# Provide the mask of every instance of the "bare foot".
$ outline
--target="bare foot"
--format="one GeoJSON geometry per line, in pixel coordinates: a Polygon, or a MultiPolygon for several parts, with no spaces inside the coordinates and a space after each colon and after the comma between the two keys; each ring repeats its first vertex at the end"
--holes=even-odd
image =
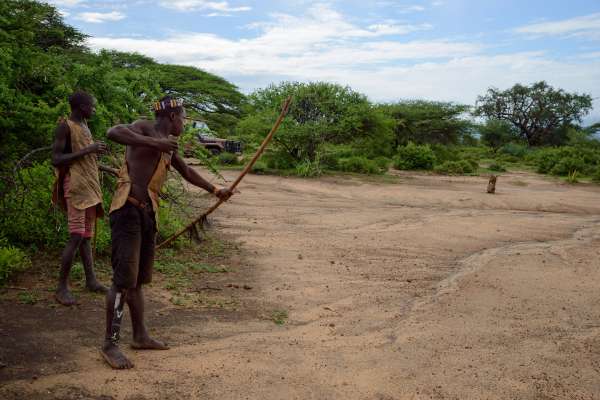
{"type": "Polygon", "coordinates": [[[86,289],[92,292],[100,293],[104,293],[104,294],[108,292],[108,288],[104,286],[97,281],[94,281],[90,283],[86,283],[86,289]]]}
{"type": "Polygon", "coordinates": [[[61,304],[67,306],[72,306],[76,304],[76,300],[75,299],[67,288],[59,288],[55,293],[55,299],[61,304]]]}
{"type": "Polygon", "coordinates": [[[107,363],[114,369],[128,369],[133,368],[133,364],[130,360],[126,358],[117,346],[109,342],[105,342],[100,351],[101,354],[107,363]]]}
{"type": "Polygon", "coordinates": [[[131,344],[131,348],[139,350],[168,350],[169,346],[165,343],[160,341],[155,340],[149,337],[147,337],[140,340],[135,340],[131,344]]]}

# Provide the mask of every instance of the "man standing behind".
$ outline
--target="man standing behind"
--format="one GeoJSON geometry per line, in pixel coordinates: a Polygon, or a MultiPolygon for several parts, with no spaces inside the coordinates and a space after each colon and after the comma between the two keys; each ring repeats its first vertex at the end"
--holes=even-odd
{"type": "Polygon", "coordinates": [[[217,188],[203,178],[193,169],[187,165],[177,153],[178,147],[177,141],[171,135],[177,137],[183,132],[186,113],[181,101],[166,96],[154,105],[155,120],[139,120],[129,125],[119,125],[109,129],[107,136],[110,140],[126,145],[124,164],[120,172],[110,211],[112,246],[113,283],[107,296],[106,307],[106,336],[100,352],[108,364],[115,369],[130,369],[134,365],[123,355],[118,346],[124,304],[127,303],[130,311],[133,330],[133,340],[131,347],[138,349],[167,350],[167,345],[150,337],[144,322],[144,301],[142,285],[151,282],[157,227],[156,221],[159,203],[159,193],[166,179],[168,171],[171,165],[190,183],[216,195],[219,199],[228,199],[232,194],[227,188],[217,188]]]}
{"type": "Polygon", "coordinates": [[[78,91],[69,96],[71,111],[69,118],[60,122],[56,129],[52,157],[52,163],[56,169],[57,178],[54,187],[53,202],[62,206],[67,212],[70,238],[62,254],[62,260],[57,291],[55,295],[57,302],[67,306],[75,305],[76,301],[69,290],[68,278],[77,249],[81,255],[86,278],[86,288],[91,291],[106,292],[106,288],[99,283],[95,277],[90,239],[94,234],[95,220],[103,215],[102,198],[98,175],[97,154],[103,154],[106,150],[106,145],[101,142],[94,142],[86,121],[95,113],[94,97],[84,92],[78,91]]]}

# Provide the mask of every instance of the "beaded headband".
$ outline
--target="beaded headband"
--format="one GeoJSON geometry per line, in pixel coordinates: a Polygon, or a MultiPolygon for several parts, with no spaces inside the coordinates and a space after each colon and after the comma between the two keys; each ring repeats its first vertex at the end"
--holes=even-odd
{"type": "Polygon", "coordinates": [[[164,110],[171,109],[184,106],[183,105],[183,100],[181,99],[172,99],[170,100],[166,100],[153,103],[153,107],[154,111],[159,111],[164,110]]]}

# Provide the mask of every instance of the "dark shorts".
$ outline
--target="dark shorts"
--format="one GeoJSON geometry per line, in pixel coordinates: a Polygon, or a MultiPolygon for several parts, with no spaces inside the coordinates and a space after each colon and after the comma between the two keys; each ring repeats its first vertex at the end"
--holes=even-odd
{"type": "Polygon", "coordinates": [[[118,288],[123,289],[135,288],[142,284],[151,283],[155,250],[156,228],[154,213],[139,208],[128,202],[123,207],[110,214],[110,222],[112,237],[112,256],[113,282],[118,288]]]}

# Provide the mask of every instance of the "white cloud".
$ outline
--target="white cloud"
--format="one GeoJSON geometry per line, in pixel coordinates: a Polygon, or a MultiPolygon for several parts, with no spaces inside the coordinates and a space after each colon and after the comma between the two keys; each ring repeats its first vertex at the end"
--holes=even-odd
{"type": "Polygon", "coordinates": [[[371,64],[382,64],[396,61],[434,59],[469,55],[479,51],[481,47],[475,44],[443,40],[427,41],[401,41],[382,40],[385,36],[402,34],[417,30],[430,29],[429,25],[411,26],[407,25],[377,24],[364,28],[349,23],[338,13],[329,7],[321,4],[311,7],[303,17],[280,14],[273,16],[273,22],[252,25],[260,30],[260,34],[253,38],[234,40],[203,33],[172,36],[162,40],[122,38],[90,38],[90,45],[94,48],[112,48],[124,51],[133,51],[143,48],[149,56],[168,62],[201,66],[205,69],[223,74],[235,73],[245,75],[266,73],[280,75],[295,71],[306,79],[313,70],[332,65],[341,68],[364,68],[371,64]]]}
{"type": "Polygon", "coordinates": [[[118,21],[123,19],[126,17],[123,13],[116,11],[104,13],[96,12],[85,12],[77,14],[76,19],[84,21],[90,23],[103,23],[109,21],[118,21]]]}
{"type": "Polygon", "coordinates": [[[47,0],[47,2],[53,5],[57,6],[72,7],[85,3],[85,0],[47,0]]]}
{"type": "Polygon", "coordinates": [[[537,23],[517,28],[514,31],[518,33],[530,35],[535,37],[544,36],[586,36],[596,38],[600,38],[600,13],[590,14],[590,15],[573,18],[560,21],[556,21],[537,23]]]}
{"type": "MultiPolygon", "coordinates": [[[[544,79],[553,85],[571,91],[589,92],[595,97],[600,97],[600,60],[594,58],[565,60],[554,60],[543,52],[510,53],[498,55],[486,54],[486,46],[476,42],[447,40],[401,40],[391,36],[431,27],[425,25],[408,28],[390,21],[363,27],[351,23],[330,7],[321,4],[309,8],[304,16],[273,15],[271,20],[251,25],[258,31],[254,37],[235,40],[207,33],[176,35],[162,39],[109,38],[90,38],[89,43],[92,48],[111,48],[123,51],[139,51],[160,61],[195,66],[226,77],[247,92],[281,80],[315,81],[322,80],[348,85],[377,101],[391,101],[403,98],[420,98],[473,104],[478,96],[491,86],[507,88],[517,83],[527,84],[544,79]]],[[[600,103],[596,102],[595,118],[600,118],[600,103]]]]}
{"type": "Polygon", "coordinates": [[[207,16],[212,16],[229,15],[230,13],[247,11],[251,10],[251,7],[245,6],[234,7],[230,5],[228,1],[217,1],[195,0],[166,0],[159,3],[161,6],[179,11],[213,11],[207,16]]]}
{"type": "Polygon", "coordinates": [[[418,5],[414,5],[410,6],[400,7],[399,12],[402,13],[406,14],[416,12],[420,12],[425,11],[425,7],[418,5]]]}

